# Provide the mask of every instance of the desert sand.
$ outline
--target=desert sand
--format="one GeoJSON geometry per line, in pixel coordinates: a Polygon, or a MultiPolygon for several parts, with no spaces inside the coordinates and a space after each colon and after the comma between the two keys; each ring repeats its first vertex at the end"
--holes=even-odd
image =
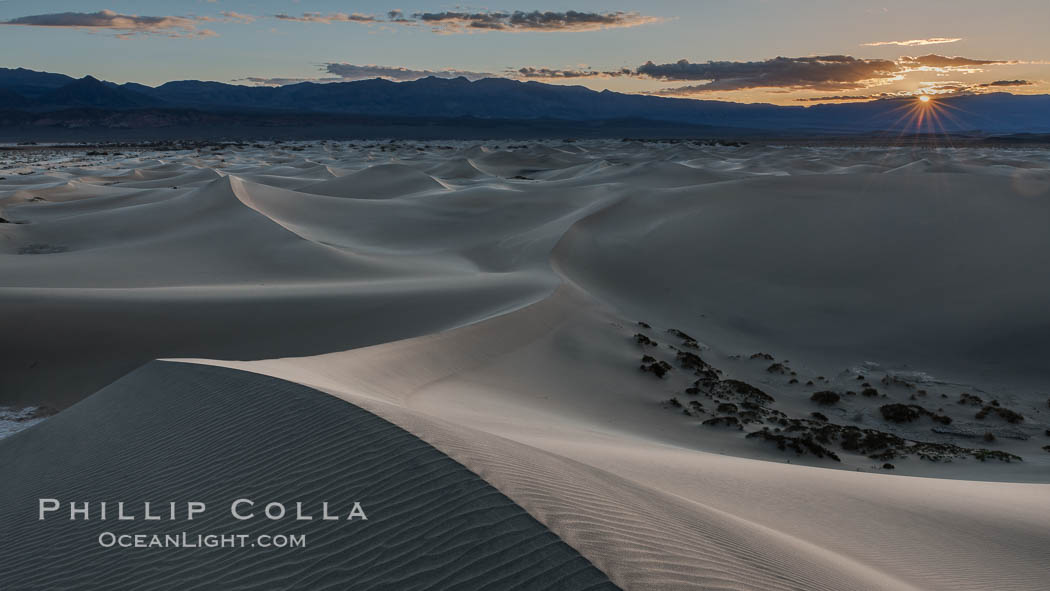
{"type": "MultiPolygon", "coordinates": [[[[545,527],[473,473],[405,431],[357,407],[305,387],[249,373],[203,366],[157,362],[144,366],[44,424],[12,439],[0,449],[5,470],[14,477],[0,493],[4,505],[0,518],[5,535],[19,541],[0,552],[5,589],[105,588],[109,589],[360,588],[434,589],[616,589],[607,578],[545,527]],[[185,553],[145,549],[127,551],[82,543],[104,530],[123,536],[181,530],[196,544],[196,535],[308,535],[305,549],[267,552],[238,548],[195,561],[185,553]],[[86,520],[66,521],[60,513],[40,522],[35,511],[17,511],[23,500],[40,496],[70,501],[94,500],[86,520]],[[200,514],[176,527],[164,524],[169,510],[157,498],[191,498],[205,507],[200,514]],[[107,521],[100,521],[99,500],[121,498],[136,519],[114,523],[112,503],[107,521]],[[225,505],[252,491],[238,512],[253,518],[231,524],[225,505]],[[287,502],[288,514],[278,521],[265,518],[264,505],[275,500],[287,502]],[[152,500],[158,521],[144,521],[143,503],[152,500]],[[353,504],[359,501],[363,518],[349,519],[353,504]],[[296,510],[311,520],[292,520],[296,510]]],[[[207,550],[182,548],[189,553],[207,550]]]]}
{"type": "MultiPolygon", "coordinates": [[[[13,410],[43,405],[69,409],[0,441],[0,452],[31,460],[60,455],[61,439],[99,424],[166,420],[152,392],[120,412],[110,384],[135,370],[140,390],[171,388],[145,368],[212,365],[286,380],[386,420],[475,474],[546,528],[617,586],[632,589],[1045,589],[1050,542],[1050,306],[1050,154],[1044,150],[837,148],[589,141],[510,144],[339,143],[234,145],[160,152],[123,148],[103,155],[43,150],[8,160],[0,174],[0,290],[3,380],[2,404],[13,410]]],[[[247,438],[268,426],[243,419],[235,427],[247,438]]],[[[218,399],[233,395],[219,379],[210,389],[218,399]]],[[[194,462],[194,449],[180,449],[180,462],[194,462]]]]}

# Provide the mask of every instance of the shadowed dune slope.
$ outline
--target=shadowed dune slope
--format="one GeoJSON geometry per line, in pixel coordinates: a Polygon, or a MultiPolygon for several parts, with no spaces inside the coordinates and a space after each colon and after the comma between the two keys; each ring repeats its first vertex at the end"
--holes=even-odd
{"type": "Polygon", "coordinates": [[[90,580],[93,588],[120,589],[475,589],[617,589],[601,572],[513,502],[470,471],[408,432],[358,407],[297,384],[224,368],[154,362],[132,373],[57,416],[0,443],[0,460],[9,479],[0,492],[0,531],[18,543],[0,545],[0,587],[11,590],[72,588],[90,580]],[[306,534],[307,547],[294,549],[226,548],[105,549],[96,540],[101,532],[127,533],[248,534],[306,534]],[[36,502],[41,497],[72,501],[123,501],[140,512],[137,521],[71,521],[59,513],[43,521],[36,520],[36,502]],[[142,521],[141,503],[152,500],[155,506],[194,501],[206,502],[207,512],[191,521],[142,521]],[[314,521],[266,520],[258,509],[270,501],[316,508],[314,521]],[[358,500],[368,513],[368,520],[321,521],[319,512],[325,500],[344,516],[358,500]],[[257,517],[239,522],[229,514],[229,503],[244,496],[256,501],[257,517]]]}
{"type": "Polygon", "coordinates": [[[765,177],[632,196],[572,226],[552,256],[558,269],[586,290],[633,315],[659,321],[744,350],[774,350],[788,358],[819,360],[821,371],[836,372],[850,364],[871,360],[893,365],[906,363],[930,372],[1014,388],[1042,387],[1050,377],[1047,367],[1050,283],[1050,235],[1044,230],[1050,218],[1050,185],[1026,195],[1015,179],[994,175],[932,173],[921,175],[845,175],[765,177]]]}
{"type": "Polygon", "coordinates": [[[444,189],[444,185],[428,175],[403,164],[381,164],[341,177],[316,183],[302,188],[302,192],[331,196],[368,199],[400,197],[407,194],[444,189]]]}

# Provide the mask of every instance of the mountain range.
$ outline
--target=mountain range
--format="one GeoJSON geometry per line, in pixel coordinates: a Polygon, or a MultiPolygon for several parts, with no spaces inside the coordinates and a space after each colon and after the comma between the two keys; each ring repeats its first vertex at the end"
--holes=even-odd
{"type": "Polygon", "coordinates": [[[257,87],[193,80],[169,82],[155,87],[134,83],[116,84],[88,76],[78,79],[60,74],[0,67],[0,126],[40,125],[42,120],[58,125],[74,111],[79,126],[118,120],[122,126],[172,120],[171,112],[192,112],[194,117],[233,117],[261,121],[298,115],[315,120],[322,114],[384,119],[449,120],[460,118],[489,121],[561,121],[589,124],[612,121],[650,121],[659,128],[670,124],[745,132],[854,133],[980,133],[993,134],[1050,133],[1050,95],[976,94],[935,99],[934,113],[941,114],[918,128],[915,117],[906,116],[916,103],[916,98],[897,98],[845,104],[821,104],[805,107],[672,98],[591,90],[583,87],[555,85],[498,78],[475,80],[430,77],[408,82],[395,82],[379,79],[323,84],[307,82],[279,87],[257,87]]]}

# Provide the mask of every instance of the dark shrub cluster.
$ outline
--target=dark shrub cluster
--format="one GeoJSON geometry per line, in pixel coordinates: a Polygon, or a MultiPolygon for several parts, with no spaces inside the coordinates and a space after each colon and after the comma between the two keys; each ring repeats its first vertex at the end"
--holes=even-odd
{"type": "Polygon", "coordinates": [[[647,355],[642,358],[642,363],[640,367],[640,371],[652,373],[659,378],[663,378],[673,367],[665,361],[656,359],[648,355],[647,355]]]}
{"type": "Polygon", "coordinates": [[[658,344],[654,341],[645,335],[640,333],[636,333],[634,337],[636,343],[643,346],[657,346],[658,344]]]}
{"type": "Polygon", "coordinates": [[[703,421],[702,425],[713,426],[719,426],[734,427],[742,430],[742,426],[738,418],[730,416],[721,416],[703,421]]]}
{"type": "Polygon", "coordinates": [[[976,419],[984,419],[990,414],[994,414],[998,416],[1009,423],[1014,424],[1022,422],[1025,417],[1014,411],[1003,407],[997,406],[984,406],[975,416],[976,419]]]}
{"type": "Polygon", "coordinates": [[[879,411],[885,420],[898,423],[903,423],[915,421],[922,416],[927,416],[936,422],[944,424],[949,424],[952,422],[951,418],[945,415],[939,415],[919,405],[893,404],[881,406],[879,411]]]}
{"type": "Polygon", "coordinates": [[[824,406],[829,406],[838,403],[841,399],[840,394],[829,390],[819,391],[812,394],[810,400],[824,406]]]}
{"type": "Polygon", "coordinates": [[[767,427],[762,430],[753,432],[747,435],[748,439],[757,438],[776,443],[778,449],[782,451],[790,450],[795,451],[797,455],[803,455],[808,453],[820,458],[828,457],[836,461],[841,461],[838,455],[832,451],[816,442],[812,437],[805,435],[794,437],[769,431],[767,427]]]}

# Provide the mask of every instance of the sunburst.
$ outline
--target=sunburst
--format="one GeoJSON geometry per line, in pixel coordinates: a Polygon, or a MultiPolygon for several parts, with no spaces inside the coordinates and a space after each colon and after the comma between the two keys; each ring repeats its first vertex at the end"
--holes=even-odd
{"type": "Polygon", "coordinates": [[[939,135],[946,144],[951,144],[951,134],[944,122],[959,123],[950,111],[959,109],[929,94],[919,94],[912,100],[905,101],[895,111],[900,111],[900,116],[895,122],[893,126],[899,128],[901,136],[912,134],[925,136],[936,141],[939,135]]]}

